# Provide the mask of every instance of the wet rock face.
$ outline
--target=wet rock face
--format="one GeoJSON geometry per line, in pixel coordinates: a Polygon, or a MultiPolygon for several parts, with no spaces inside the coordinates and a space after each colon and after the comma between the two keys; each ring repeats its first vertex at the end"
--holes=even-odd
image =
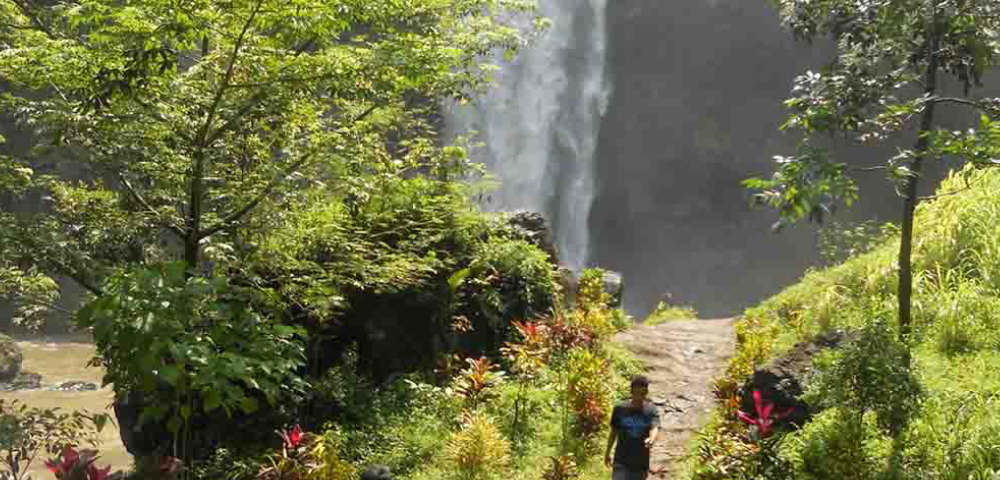
{"type": "Polygon", "coordinates": [[[21,350],[13,339],[6,335],[0,334],[0,382],[8,382],[14,379],[20,371],[23,360],[23,355],[21,350]]]}
{"type": "Polygon", "coordinates": [[[847,344],[854,337],[839,331],[818,336],[814,339],[796,344],[790,351],[758,368],[739,390],[741,400],[740,409],[756,417],[756,411],[752,394],[754,390],[759,390],[763,399],[774,403],[776,413],[791,409],[790,413],[777,422],[776,425],[803,425],[814,413],[810,406],[800,399],[812,376],[812,362],[814,357],[823,350],[831,348],[840,348],[847,344]]]}

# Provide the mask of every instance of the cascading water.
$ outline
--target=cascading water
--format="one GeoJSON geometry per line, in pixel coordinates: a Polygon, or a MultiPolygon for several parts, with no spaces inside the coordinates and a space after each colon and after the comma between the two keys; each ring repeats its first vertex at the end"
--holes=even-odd
{"type": "Polygon", "coordinates": [[[542,213],[550,221],[562,260],[568,267],[578,270],[587,265],[589,241],[588,219],[595,192],[595,154],[601,118],[605,111],[610,93],[610,85],[606,71],[606,0],[540,0],[540,13],[552,21],[552,25],[535,44],[524,50],[511,62],[500,61],[495,86],[466,106],[453,106],[446,114],[448,126],[453,135],[475,130],[486,147],[473,151],[473,159],[486,165],[503,183],[486,208],[497,210],[523,209],[542,213]]]}

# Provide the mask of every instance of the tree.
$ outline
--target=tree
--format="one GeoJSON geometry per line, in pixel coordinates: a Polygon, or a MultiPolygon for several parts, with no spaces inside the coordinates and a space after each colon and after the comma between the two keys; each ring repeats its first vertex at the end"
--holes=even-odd
{"type": "Polygon", "coordinates": [[[67,0],[0,0],[0,76],[10,88],[0,106],[34,135],[36,147],[30,156],[1,159],[0,193],[22,200],[46,202],[40,213],[0,211],[0,290],[36,314],[54,306],[55,276],[68,277],[98,297],[108,276],[126,267],[168,260],[185,261],[192,276],[225,259],[224,253],[250,245],[271,228],[278,228],[283,214],[323,195],[364,200],[373,196],[378,180],[415,172],[438,172],[464,160],[463,150],[438,146],[431,119],[438,99],[462,99],[488,83],[490,69],[477,65],[477,57],[499,49],[514,52],[526,39],[503,12],[530,13],[532,0],[235,0],[220,2],[197,0],[67,0]],[[84,181],[74,181],[64,174],[71,169],[82,173],[84,181]]]}
{"type": "Polygon", "coordinates": [[[983,76],[1000,61],[1000,4],[994,0],[775,0],[784,23],[798,39],[810,40],[827,34],[837,41],[837,56],[820,72],[809,72],[795,79],[792,97],[784,103],[792,111],[782,129],[797,129],[806,137],[796,156],[776,156],[777,170],[771,179],[748,179],[744,185],[759,191],[754,198],[779,210],[782,224],[804,218],[820,222],[840,201],[850,205],[857,197],[857,188],[849,173],[859,170],[884,170],[903,201],[899,255],[898,314],[900,340],[906,341],[910,334],[912,281],[911,258],[914,210],[918,202],[917,189],[923,164],[951,155],[979,166],[993,166],[1000,155],[1000,99],[970,97],[971,91],[982,86],[983,76]],[[811,140],[822,134],[842,134],[861,142],[879,142],[916,133],[913,149],[904,149],[881,165],[857,168],[833,160],[811,140]],[[944,105],[970,109],[980,115],[978,127],[958,132],[941,129],[936,113],[944,105]],[[944,84],[951,77],[965,92],[961,97],[946,96],[944,84]]]}
{"type": "Polygon", "coordinates": [[[429,276],[436,264],[433,249],[425,248],[455,214],[459,203],[448,179],[471,168],[462,147],[440,145],[434,121],[439,100],[465,98],[488,85],[491,69],[478,59],[499,49],[512,54],[531,37],[517,27],[521,15],[533,15],[531,0],[0,0],[0,76],[9,90],[0,99],[0,108],[32,135],[34,147],[27,155],[0,158],[0,194],[25,204],[42,202],[41,208],[0,210],[0,294],[15,299],[26,313],[41,315],[57,306],[58,278],[70,278],[91,294],[85,308],[65,311],[95,334],[98,363],[119,398],[137,391],[147,400],[139,423],[166,421],[175,449],[194,452],[192,428],[194,418],[255,413],[261,401],[288,410],[307,388],[300,373],[306,356],[301,325],[288,321],[292,311],[322,311],[338,301],[337,287],[348,283],[370,288],[406,288],[429,276]]]}

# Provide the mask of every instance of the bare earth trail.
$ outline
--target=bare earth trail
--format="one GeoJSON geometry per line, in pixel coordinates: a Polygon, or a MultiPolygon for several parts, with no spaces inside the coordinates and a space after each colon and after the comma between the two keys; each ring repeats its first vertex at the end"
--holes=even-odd
{"type": "Polygon", "coordinates": [[[653,326],[639,326],[616,336],[616,341],[631,350],[648,368],[647,375],[650,379],[650,398],[661,411],[661,434],[652,452],[651,470],[658,473],[653,476],[663,479],[672,479],[684,456],[691,437],[703,423],[713,404],[712,383],[723,371],[734,350],[734,318],[709,320],[676,320],[653,326]]]}

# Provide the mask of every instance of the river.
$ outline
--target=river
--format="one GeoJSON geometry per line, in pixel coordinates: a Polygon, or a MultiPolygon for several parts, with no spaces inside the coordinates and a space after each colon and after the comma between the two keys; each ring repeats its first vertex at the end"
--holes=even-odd
{"type": "MultiPolygon", "coordinates": [[[[82,381],[101,385],[102,369],[87,366],[95,351],[95,346],[82,335],[54,335],[34,338],[17,338],[24,355],[22,370],[41,374],[43,387],[70,381],[82,381]]],[[[114,393],[110,385],[95,391],[72,391],[28,390],[9,392],[0,392],[0,398],[19,400],[30,407],[47,408],[58,408],[63,412],[82,410],[92,412],[106,412],[113,415],[111,408],[114,393]]],[[[108,425],[101,434],[100,457],[97,463],[101,466],[111,464],[114,470],[131,468],[132,459],[123,446],[116,425],[108,425]]],[[[45,469],[43,459],[36,459],[29,471],[35,480],[51,479],[53,475],[45,469]]]]}

